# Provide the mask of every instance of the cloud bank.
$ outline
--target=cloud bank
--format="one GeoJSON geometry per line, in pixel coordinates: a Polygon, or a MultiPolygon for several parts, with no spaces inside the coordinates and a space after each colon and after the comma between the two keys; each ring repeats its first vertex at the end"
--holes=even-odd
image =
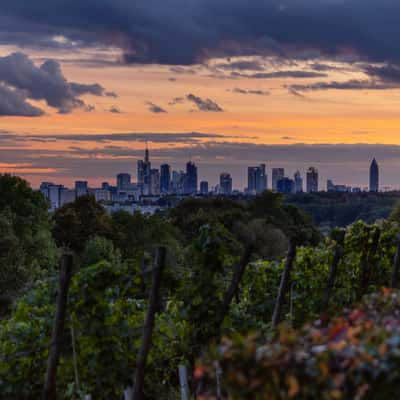
{"type": "Polygon", "coordinates": [[[400,2],[392,0],[287,0],[283,1],[271,0],[183,0],[133,2],[129,0],[41,0],[37,2],[22,0],[1,0],[0,5],[0,43],[15,44],[20,46],[59,49],[104,45],[120,47],[123,51],[122,61],[128,63],[155,63],[181,65],[189,65],[216,55],[220,56],[266,54],[273,53],[285,58],[300,52],[305,57],[311,57],[317,53],[333,56],[342,55],[377,61],[388,61],[396,63],[400,62],[400,48],[396,42],[400,34],[400,2]]]}
{"type": "Polygon", "coordinates": [[[79,96],[90,94],[96,96],[115,96],[114,93],[105,92],[104,88],[98,84],[85,84],[73,82],[69,82],[62,73],[60,64],[53,60],[48,60],[38,66],[24,53],[18,52],[0,58],[0,115],[19,116],[39,116],[44,114],[44,111],[30,104],[27,100],[45,101],[47,105],[58,110],[59,113],[69,113],[76,108],[81,108],[91,111],[93,107],[85,103],[79,96]]]}

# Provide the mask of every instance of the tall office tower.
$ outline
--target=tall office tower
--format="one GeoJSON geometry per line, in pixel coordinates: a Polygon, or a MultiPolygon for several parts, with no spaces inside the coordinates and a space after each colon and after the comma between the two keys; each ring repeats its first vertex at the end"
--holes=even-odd
{"type": "Polygon", "coordinates": [[[277,191],[277,184],[279,180],[284,178],[285,173],[284,168],[273,168],[272,171],[272,189],[273,191],[277,191]]]}
{"type": "Polygon", "coordinates": [[[266,165],[264,164],[260,164],[259,169],[259,171],[257,175],[256,184],[256,191],[257,193],[261,193],[265,191],[267,188],[267,182],[266,165]]]}
{"type": "Polygon", "coordinates": [[[149,151],[146,144],[146,147],[144,160],[139,160],[137,164],[137,182],[142,188],[144,194],[148,194],[150,191],[150,181],[151,167],[151,163],[149,157],[149,151]]]}
{"type": "Polygon", "coordinates": [[[209,185],[207,181],[201,181],[200,184],[200,193],[203,195],[208,195],[209,191],[209,185]]]}
{"type": "Polygon", "coordinates": [[[266,168],[265,164],[260,164],[262,165],[252,167],[248,167],[248,184],[247,188],[248,192],[253,194],[257,194],[261,193],[267,189],[267,179],[266,168]]]}
{"type": "Polygon", "coordinates": [[[197,178],[197,168],[195,164],[193,162],[189,161],[186,165],[185,188],[184,186],[185,195],[186,194],[196,194],[197,192],[198,183],[197,178]]]}
{"type": "Polygon", "coordinates": [[[76,197],[78,198],[82,196],[84,196],[88,194],[88,182],[86,181],[76,181],[75,184],[76,197]]]}
{"type": "Polygon", "coordinates": [[[184,192],[185,176],[186,176],[184,172],[182,171],[173,171],[172,174],[171,186],[171,191],[175,194],[183,194],[184,192]]]}
{"type": "Polygon", "coordinates": [[[230,174],[228,173],[221,173],[220,176],[220,193],[224,195],[231,195],[232,191],[232,178],[230,174]]]}
{"type": "Polygon", "coordinates": [[[165,194],[170,192],[171,180],[171,167],[167,164],[162,164],[160,168],[160,191],[165,194]]]}
{"type": "Polygon", "coordinates": [[[131,175],[126,173],[121,173],[117,175],[117,187],[118,191],[127,191],[130,189],[131,183],[131,175]]]}
{"type": "Polygon", "coordinates": [[[39,189],[43,196],[48,200],[49,200],[49,186],[53,185],[53,183],[51,182],[42,182],[39,189]]]}
{"type": "Polygon", "coordinates": [[[63,189],[63,185],[52,185],[52,184],[48,186],[48,192],[49,196],[48,199],[50,203],[50,211],[54,211],[60,207],[61,207],[61,190],[63,189]]]}
{"type": "Polygon", "coordinates": [[[150,181],[149,194],[154,195],[159,195],[160,193],[160,173],[158,169],[151,169],[150,174],[150,181]]]}
{"type": "Polygon", "coordinates": [[[299,193],[303,192],[303,179],[299,171],[296,171],[294,175],[295,189],[295,193],[299,193]]]}
{"type": "Polygon", "coordinates": [[[318,192],[318,170],[314,167],[310,167],[307,171],[306,179],[307,179],[306,185],[307,187],[307,192],[309,193],[318,192]]]}
{"type": "Polygon", "coordinates": [[[370,192],[378,192],[379,190],[379,167],[377,162],[375,158],[374,158],[370,166],[369,184],[369,188],[370,192]]]}
{"type": "Polygon", "coordinates": [[[62,187],[60,190],[60,207],[64,206],[66,204],[74,202],[76,199],[76,191],[62,187]]]}
{"type": "Polygon", "coordinates": [[[295,181],[287,177],[285,177],[277,181],[277,192],[287,194],[294,193],[295,189],[295,181]]]}

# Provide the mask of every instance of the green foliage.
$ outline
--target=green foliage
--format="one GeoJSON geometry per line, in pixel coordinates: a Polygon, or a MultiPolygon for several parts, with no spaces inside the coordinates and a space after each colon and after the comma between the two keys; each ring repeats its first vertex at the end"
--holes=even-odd
{"type": "Polygon", "coordinates": [[[4,309],[1,304],[9,303],[16,297],[32,282],[39,277],[53,271],[57,261],[57,252],[50,231],[50,222],[47,210],[48,205],[41,194],[32,190],[24,180],[8,175],[0,175],[0,294],[0,315],[4,309]]]}
{"type": "Polygon", "coordinates": [[[381,219],[388,218],[391,213],[393,208],[399,200],[399,192],[379,193],[372,193],[368,192],[354,193],[318,192],[320,193],[306,193],[286,196],[285,202],[293,205],[303,210],[312,217],[313,222],[319,227],[325,231],[338,226],[345,227],[359,220],[372,224],[381,219]]]}
{"type": "MultiPolygon", "coordinates": [[[[257,365],[254,356],[255,349],[275,334],[270,323],[289,240],[298,247],[282,314],[288,324],[295,328],[315,319],[326,320],[326,314],[334,314],[358,301],[361,295],[373,292],[389,283],[399,228],[396,218],[369,225],[360,221],[346,228],[342,252],[328,310],[322,310],[321,306],[339,237],[337,231],[322,240],[309,219],[295,207],[284,204],[281,195],[267,192],[247,204],[220,199],[190,200],[184,202],[167,217],[120,213],[110,216],[89,197],[84,197],[58,211],[54,217],[54,235],[59,245],[67,245],[79,254],[79,263],[71,282],[67,318],[57,384],[61,398],[76,398],[83,393],[91,393],[95,399],[119,399],[124,387],[131,383],[140,342],[150,286],[154,251],[160,244],[168,248],[167,266],[163,274],[161,289],[162,299],[156,319],[152,344],[146,370],[145,399],[175,399],[179,390],[177,368],[182,361],[192,366],[197,358],[223,334],[229,337],[228,347],[233,353],[223,353],[224,370],[230,377],[224,381],[237,398],[257,398],[259,381],[245,388],[237,389],[233,367],[247,379],[246,367],[263,382],[270,382],[273,391],[278,387],[284,397],[288,388],[295,392],[294,379],[281,375],[287,366],[273,365],[277,368],[265,379],[261,375],[264,365],[257,365]],[[221,323],[221,307],[239,260],[249,244],[254,250],[228,314],[221,323]],[[74,380],[71,325],[75,332],[78,368],[81,386],[80,394],[74,380]],[[245,341],[236,338],[256,331],[258,340],[245,341]]],[[[15,306],[12,315],[0,322],[0,393],[21,400],[38,398],[42,388],[58,283],[54,275],[42,267],[52,260],[50,250],[29,247],[32,243],[51,242],[47,211],[43,211],[43,220],[35,235],[24,235],[14,227],[18,216],[9,208],[0,210],[0,273],[7,273],[9,285],[19,286],[13,271],[29,272],[24,281],[29,277],[32,287],[15,306]],[[38,272],[32,280],[30,273],[36,264],[38,272]],[[26,269],[27,259],[32,260],[31,269],[26,269]]],[[[275,357],[275,347],[267,345],[268,351],[275,357]]],[[[282,331],[288,337],[293,334],[291,329],[282,331]]],[[[281,358],[292,354],[285,349],[281,358]]],[[[303,375],[295,375],[298,385],[303,375]]],[[[276,339],[273,344],[282,346],[276,339]]]]}
{"type": "Polygon", "coordinates": [[[245,210],[245,206],[237,201],[220,198],[206,198],[204,199],[188,199],[184,201],[171,211],[171,218],[173,225],[179,228],[183,235],[185,241],[189,241],[197,237],[201,227],[207,225],[215,225],[219,224],[224,226],[228,230],[233,231],[236,224],[246,218],[245,210]]]}
{"type": "Polygon", "coordinates": [[[103,207],[96,202],[93,196],[88,195],[79,197],[75,202],[67,204],[55,212],[54,217],[54,222],[53,235],[58,246],[71,249],[79,254],[83,252],[88,241],[96,236],[101,236],[108,237],[111,232],[111,222],[110,218],[103,207]]]}

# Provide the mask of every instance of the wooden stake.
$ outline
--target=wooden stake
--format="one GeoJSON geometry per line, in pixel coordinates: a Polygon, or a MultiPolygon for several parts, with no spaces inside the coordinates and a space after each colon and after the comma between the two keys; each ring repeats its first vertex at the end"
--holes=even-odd
{"type": "Polygon", "coordinates": [[[64,254],[61,259],[59,285],[59,290],[57,298],[55,318],[53,328],[48,357],[44,388],[42,395],[42,400],[56,400],[56,385],[57,371],[62,344],[63,337],[68,294],[69,284],[72,273],[73,260],[72,255],[64,254]]]}
{"type": "Polygon", "coordinates": [[[137,357],[136,368],[134,379],[134,386],[132,400],[143,400],[143,390],[147,357],[151,347],[152,337],[156,314],[160,304],[160,297],[161,275],[165,266],[166,252],[166,248],[160,247],[157,252],[155,264],[153,271],[152,284],[151,292],[150,292],[148,309],[145,323],[143,331],[141,347],[139,350],[137,357]]]}

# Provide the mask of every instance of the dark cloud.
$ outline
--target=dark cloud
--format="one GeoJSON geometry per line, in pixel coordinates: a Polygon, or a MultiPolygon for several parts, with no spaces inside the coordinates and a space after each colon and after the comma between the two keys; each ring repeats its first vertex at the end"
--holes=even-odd
{"type": "Polygon", "coordinates": [[[393,89],[399,86],[393,84],[379,81],[367,80],[358,80],[354,79],[352,80],[340,82],[336,81],[326,82],[319,82],[311,84],[306,85],[300,84],[295,84],[288,86],[289,90],[294,94],[298,95],[299,92],[310,91],[317,91],[334,89],[335,90],[382,90],[393,89]]]}
{"type": "Polygon", "coordinates": [[[339,70],[342,68],[333,65],[321,63],[319,62],[315,62],[308,66],[312,69],[316,71],[332,71],[339,70]]]}
{"type": "Polygon", "coordinates": [[[182,74],[195,75],[196,73],[197,72],[193,69],[185,67],[179,66],[174,66],[170,68],[170,70],[171,72],[177,74],[182,74]]]}
{"type": "Polygon", "coordinates": [[[264,72],[259,73],[246,74],[235,72],[231,72],[231,76],[236,78],[236,77],[252,79],[262,79],[285,78],[313,78],[326,77],[327,74],[319,72],[312,71],[292,70],[288,70],[284,71],[264,72]]]}
{"type": "Polygon", "coordinates": [[[109,112],[117,114],[122,113],[120,109],[119,108],[115,106],[111,106],[111,109],[110,107],[109,112]]]}
{"type": "Polygon", "coordinates": [[[187,100],[195,104],[199,110],[206,112],[223,112],[223,110],[217,103],[210,99],[203,99],[193,94],[188,94],[186,97],[187,100]]]}
{"type": "Polygon", "coordinates": [[[40,109],[33,106],[27,102],[25,94],[21,91],[14,89],[14,90],[7,87],[0,83],[0,116],[16,116],[35,117],[43,115],[45,113],[40,109]]]}
{"type": "Polygon", "coordinates": [[[61,68],[59,63],[53,60],[47,60],[38,67],[33,62],[28,56],[22,53],[14,53],[0,58],[0,81],[4,84],[12,87],[19,91],[23,91],[27,98],[37,100],[44,100],[48,105],[57,109],[61,113],[69,113],[75,108],[84,108],[91,112],[91,106],[86,106],[85,102],[78,97],[87,94],[98,96],[104,95],[104,88],[98,84],[85,84],[72,82],[68,82],[62,73],[61,68]]]}
{"type": "Polygon", "coordinates": [[[219,134],[195,132],[183,133],[119,133],[97,134],[64,134],[42,135],[25,134],[24,136],[7,132],[5,133],[0,133],[0,142],[3,137],[9,140],[14,139],[17,141],[22,141],[39,140],[45,142],[58,140],[76,142],[93,142],[102,143],[123,141],[136,142],[143,142],[147,141],[157,143],[172,143],[176,142],[187,143],[193,143],[205,139],[210,139],[225,138],[228,136],[219,134]]]}
{"type": "Polygon", "coordinates": [[[365,67],[365,73],[384,82],[388,82],[400,84],[400,67],[395,65],[388,64],[383,66],[376,66],[370,65],[365,67]]]}
{"type": "Polygon", "coordinates": [[[185,102],[185,98],[181,97],[177,97],[175,98],[168,103],[171,106],[173,106],[177,104],[181,104],[185,102]]]}
{"type": "Polygon", "coordinates": [[[108,45],[120,47],[124,52],[123,62],[189,65],[214,55],[221,56],[264,54],[274,53],[286,58],[300,52],[310,55],[317,53],[333,56],[352,53],[356,57],[379,61],[400,62],[400,49],[396,38],[400,36],[400,2],[393,0],[326,0],[287,0],[283,3],[276,0],[182,0],[134,2],[130,0],[42,0],[38,1],[16,0],[1,0],[0,5],[0,43],[47,48],[76,48],[82,46],[108,45]],[[61,34],[69,40],[55,40],[54,37],[61,34]]]}
{"type": "Polygon", "coordinates": [[[265,68],[265,66],[261,61],[257,60],[237,60],[239,61],[235,61],[228,63],[220,63],[215,66],[215,68],[225,70],[233,71],[240,70],[244,70],[263,71],[265,68]]]}
{"type": "Polygon", "coordinates": [[[234,93],[243,94],[259,95],[266,96],[270,95],[270,92],[265,90],[264,90],[245,89],[244,89],[236,87],[231,90],[229,89],[226,90],[234,93]]]}
{"type": "Polygon", "coordinates": [[[108,92],[104,92],[104,94],[106,97],[117,98],[118,96],[115,92],[111,91],[106,91],[108,92]]]}
{"type": "Polygon", "coordinates": [[[146,103],[148,106],[148,110],[153,113],[159,114],[160,113],[167,113],[167,111],[161,107],[151,102],[146,102],[146,103]]]}

